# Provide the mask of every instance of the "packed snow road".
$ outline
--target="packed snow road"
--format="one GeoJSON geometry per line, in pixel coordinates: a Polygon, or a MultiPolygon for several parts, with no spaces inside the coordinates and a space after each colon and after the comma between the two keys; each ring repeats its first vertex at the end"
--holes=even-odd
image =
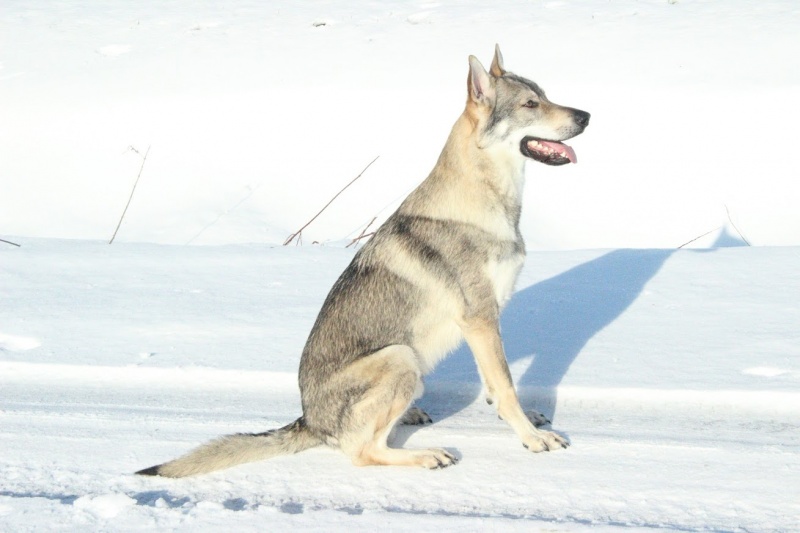
{"type": "Polygon", "coordinates": [[[525,407],[543,410],[572,444],[568,450],[541,454],[528,453],[480,395],[477,375],[467,350],[459,349],[430,376],[421,405],[436,422],[428,426],[398,429],[394,444],[409,447],[445,446],[461,458],[458,466],[441,471],[395,468],[355,468],[336,450],[320,449],[185,480],[139,478],[130,473],[175,456],[208,439],[226,433],[264,430],[292,421],[300,412],[295,370],[299,352],[325,292],[353,252],[336,248],[289,249],[244,246],[195,248],[32,240],[19,249],[0,249],[0,446],[0,527],[5,530],[123,530],[240,528],[439,530],[557,530],[657,528],[724,531],[793,531],[800,515],[800,404],[798,356],[798,249],[723,249],[711,251],[603,251],[530,254],[516,294],[504,315],[503,328],[511,367],[525,407]]]}

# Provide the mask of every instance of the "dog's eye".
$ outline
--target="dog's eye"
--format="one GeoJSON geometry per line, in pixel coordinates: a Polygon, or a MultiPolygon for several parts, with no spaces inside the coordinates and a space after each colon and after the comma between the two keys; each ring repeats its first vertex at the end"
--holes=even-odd
{"type": "Polygon", "coordinates": [[[522,106],[524,107],[533,109],[539,106],[539,103],[533,100],[529,100],[522,106]]]}

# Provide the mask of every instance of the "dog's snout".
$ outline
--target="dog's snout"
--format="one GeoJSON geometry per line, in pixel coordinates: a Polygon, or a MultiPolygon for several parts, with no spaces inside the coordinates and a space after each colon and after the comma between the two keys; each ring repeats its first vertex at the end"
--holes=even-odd
{"type": "Polygon", "coordinates": [[[582,127],[588,126],[590,119],[590,114],[587,112],[579,110],[573,110],[573,114],[575,122],[582,127]]]}

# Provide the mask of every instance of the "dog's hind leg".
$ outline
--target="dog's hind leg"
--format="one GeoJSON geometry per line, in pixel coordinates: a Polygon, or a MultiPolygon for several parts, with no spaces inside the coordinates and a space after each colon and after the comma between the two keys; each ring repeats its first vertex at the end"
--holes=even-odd
{"type": "Polygon", "coordinates": [[[412,450],[389,448],[387,441],[395,425],[402,420],[414,399],[420,396],[422,391],[421,374],[414,352],[409,346],[393,345],[367,356],[346,369],[341,377],[351,383],[363,384],[367,387],[359,400],[352,405],[347,426],[338,440],[340,448],[350,457],[353,463],[360,466],[377,465],[419,466],[432,469],[446,467],[458,462],[452,454],[442,449],[424,449],[412,450]]]}

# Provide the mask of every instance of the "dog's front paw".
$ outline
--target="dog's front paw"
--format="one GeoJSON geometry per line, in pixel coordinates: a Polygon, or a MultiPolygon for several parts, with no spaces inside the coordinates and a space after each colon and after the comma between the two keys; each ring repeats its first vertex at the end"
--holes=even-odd
{"type": "Polygon", "coordinates": [[[533,452],[536,453],[544,451],[552,451],[569,447],[569,442],[564,438],[554,432],[544,431],[538,431],[523,439],[523,446],[533,452]]]}

